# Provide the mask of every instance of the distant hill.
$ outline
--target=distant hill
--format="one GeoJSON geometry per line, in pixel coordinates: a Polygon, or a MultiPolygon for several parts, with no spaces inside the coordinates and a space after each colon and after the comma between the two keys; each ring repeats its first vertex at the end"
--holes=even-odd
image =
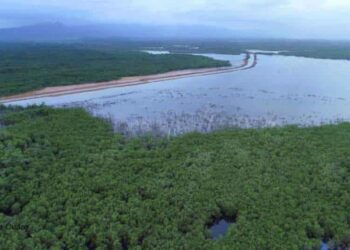
{"type": "Polygon", "coordinates": [[[12,28],[0,29],[0,41],[49,41],[70,40],[74,40],[86,38],[110,38],[114,37],[127,38],[140,38],[146,39],[159,38],[163,39],[170,38],[231,38],[243,35],[231,30],[207,26],[158,26],[129,24],[103,24],[79,26],[67,26],[61,23],[40,23],[35,25],[12,28]]]}
{"type": "Polygon", "coordinates": [[[34,40],[32,41],[41,40],[56,40],[77,39],[81,35],[72,29],[67,27],[60,23],[40,23],[35,25],[12,28],[0,29],[0,41],[21,41],[34,40]]]}

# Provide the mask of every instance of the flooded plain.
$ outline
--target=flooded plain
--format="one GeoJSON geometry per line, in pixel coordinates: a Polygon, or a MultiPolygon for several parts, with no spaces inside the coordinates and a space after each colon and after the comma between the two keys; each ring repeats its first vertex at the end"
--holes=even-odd
{"type": "MultiPolygon", "coordinates": [[[[225,127],[241,127],[246,128],[255,127],[278,126],[289,124],[308,126],[350,121],[350,61],[340,60],[327,60],[275,55],[271,56],[258,54],[256,66],[246,70],[157,82],[142,85],[108,89],[62,96],[40,98],[9,103],[19,105],[44,104],[60,107],[83,107],[94,115],[110,119],[114,124],[116,131],[131,135],[149,132],[170,135],[176,135],[192,131],[206,132],[225,127]]],[[[233,65],[240,65],[246,55],[232,55],[204,54],[217,59],[230,60],[233,65]]]]}

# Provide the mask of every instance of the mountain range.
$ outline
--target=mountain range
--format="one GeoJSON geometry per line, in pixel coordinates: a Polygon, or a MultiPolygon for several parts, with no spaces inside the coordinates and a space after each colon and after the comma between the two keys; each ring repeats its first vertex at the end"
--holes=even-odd
{"type": "Polygon", "coordinates": [[[57,22],[53,23],[40,23],[32,25],[13,28],[0,29],[0,41],[59,41],[85,39],[98,38],[123,38],[146,39],[155,39],[188,38],[192,39],[197,38],[225,38],[246,37],[250,35],[232,30],[210,26],[202,26],[198,25],[186,26],[171,26],[128,24],[101,24],[74,26],[70,26],[57,22]]]}

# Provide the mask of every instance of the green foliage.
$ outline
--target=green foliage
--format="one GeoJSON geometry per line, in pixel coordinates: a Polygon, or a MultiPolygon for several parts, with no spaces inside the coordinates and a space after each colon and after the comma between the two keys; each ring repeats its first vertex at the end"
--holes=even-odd
{"type": "Polygon", "coordinates": [[[174,70],[205,68],[211,67],[230,66],[229,62],[215,60],[208,57],[178,54],[164,55],[153,55],[137,51],[133,51],[129,48],[113,47],[107,47],[100,45],[68,44],[41,44],[37,45],[33,44],[2,44],[0,47],[0,96],[4,96],[16,94],[47,87],[114,80],[127,76],[147,75],[166,72],[174,70]]]}
{"type": "Polygon", "coordinates": [[[344,247],[350,247],[350,124],[333,125],[311,128],[290,127],[256,130],[229,130],[206,134],[193,133],[171,139],[147,138],[126,139],[112,131],[112,126],[104,121],[90,116],[82,109],[52,109],[45,107],[14,108],[8,109],[1,107],[0,112],[0,175],[0,225],[29,225],[23,229],[0,229],[0,245],[2,249],[115,249],[209,249],[310,249],[319,247],[324,236],[344,247]],[[220,241],[212,241],[206,226],[212,218],[221,215],[236,217],[237,221],[220,241]]]}

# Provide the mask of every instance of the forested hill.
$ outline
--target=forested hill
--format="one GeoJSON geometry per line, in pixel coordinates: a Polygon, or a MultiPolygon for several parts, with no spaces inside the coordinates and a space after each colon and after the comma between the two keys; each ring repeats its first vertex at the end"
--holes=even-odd
{"type": "Polygon", "coordinates": [[[4,249],[319,249],[323,239],[329,240],[329,245],[337,244],[344,249],[350,248],[350,124],[332,125],[315,128],[288,127],[257,130],[233,130],[216,132],[205,135],[194,133],[167,140],[151,137],[128,139],[113,133],[111,124],[91,116],[81,109],[52,109],[44,107],[12,108],[0,107],[0,247],[4,249]],[[216,241],[212,240],[207,225],[224,215],[236,217],[236,222],[222,239],[216,241]]]}
{"type": "Polygon", "coordinates": [[[205,68],[226,66],[230,66],[229,62],[215,60],[209,57],[179,54],[155,55],[150,54],[131,49],[119,48],[115,46],[111,47],[105,47],[101,44],[95,45],[71,44],[0,44],[0,96],[7,96],[48,87],[93,82],[98,82],[115,80],[125,76],[130,76],[147,75],[167,72],[175,70],[205,68]]]}

